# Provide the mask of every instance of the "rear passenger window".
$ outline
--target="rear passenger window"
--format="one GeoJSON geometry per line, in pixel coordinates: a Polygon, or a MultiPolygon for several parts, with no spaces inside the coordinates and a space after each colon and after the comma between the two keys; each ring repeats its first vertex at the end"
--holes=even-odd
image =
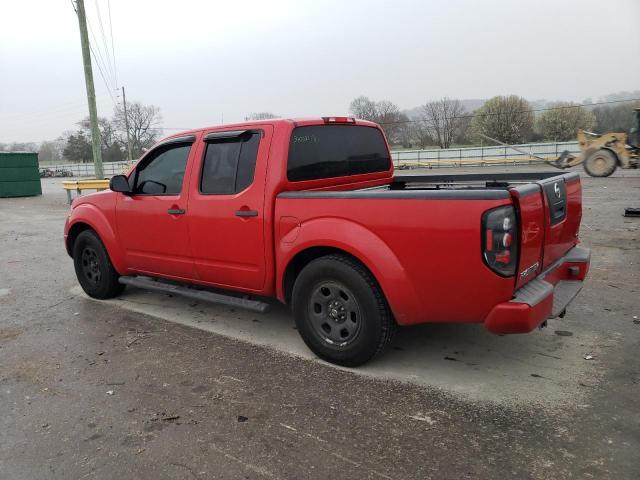
{"type": "Polygon", "coordinates": [[[204,194],[234,194],[246,189],[253,181],[258,149],[261,136],[260,132],[249,131],[232,138],[213,138],[207,142],[200,184],[200,191],[204,194]]]}
{"type": "Polygon", "coordinates": [[[298,127],[293,130],[290,141],[287,172],[288,180],[293,181],[311,180],[387,171],[391,168],[391,162],[388,150],[381,131],[376,128],[363,126],[343,125],[318,125],[298,127]]]}

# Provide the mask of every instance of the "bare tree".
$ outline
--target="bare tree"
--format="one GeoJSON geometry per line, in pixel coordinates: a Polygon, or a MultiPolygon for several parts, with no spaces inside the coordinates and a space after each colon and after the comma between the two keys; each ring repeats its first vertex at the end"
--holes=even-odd
{"type": "Polygon", "coordinates": [[[623,103],[615,105],[607,105],[595,107],[592,112],[595,114],[595,127],[599,133],[612,132],[628,132],[632,125],[632,115],[634,108],[640,108],[640,102],[635,102],[623,103]]]}
{"type": "Polygon", "coordinates": [[[63,151],[66,144],[66,140],[61,137],[51,141],[45,141],[41,142],[38,151],[38,156],[40,161],[49,162],[57,162],[61,160],[63,151]]]}
{"type": "Polygon", "coordinates": [[[422,149],[426,147],[434,144],[434,140],[431,136],[431,132],[426,123],[418,116],[414,116],[411,123],[409,125],[411,132],[412,142],[418,147],[422,149]]]}
{"type": "Polygon", "coordinates": [[[247,116],[245,117],[245,121],[251,121],[264,120],[276,118],[279,118],[279,116],[274,114],[270,112],[254,112],[256,113],[251,113],[247,116]]]}
{"type": "Polygon", "coordinates": [[[460,101],[456,99],[452,99],[445,97],[437,101],[429,102],[421,107],[421,119],[430,135],[441,148],[449,148],[455,139],[459,134],[461,129],[464,124],[463,117],[465,111],[460,101]]]}
{"type": "Polygon", "coordinates": [[[405,128],[409,118],[403,113],[399,109],[395,104],[387,100],[384,100],[376,102],[364,96],[360,96],[352,101],[350,105],[350,111],[354,116],[358,118],[375,122],[381,125],[387,137],[388,141],[392,144],[405,144],[407,138],[405,128]]]}
{"type": "Polygon", "coordinates": [[[391,144],[403,144],[402,138],[403,130],[408,122],[408,117],[400,111],[397,105],[387,100],[383,100],[376,103],[376,116],[373,121],[381,125],[388,139],[391,144]]]}
{"type": "Polygon", "coordinates": [[[358,118],[371,121],[376,121],[378,117],[378,112],[377,103],[371,100],[365,96],[360,96],[353,100],[350,104],[349,109],[352,114],[353,115],[358,118]]]}
{"type": "Polygon", "coordinates": [[[398,125],[397,134],[398,143],[405,148],[409,148],[413,146],[414,140],[414,136],[413,123],[405,113],[401,113],[401,121],[398,125]]]}
{"type": "MultiPolygon", "coordinates": [[[[124,148],[127,147],[120,142],[120,135],[115,120],[110,120],[104,117],[98,117],[98,126],[100,131],[101,147],[103,161],[107,162],[122,161],[124,158],[124,148]]],[[[86,116],[79,124],[85,137],[91,138],[90,118],[86,116]]],[[[125,137],[127,132],[123,132],[125,137]]]]}
{"type": "Polygon", "coordinates": [[[37,152],[38,148],[37,144],[33,142],[13,142],[9,144],[7,143],[0,143],[0,151],[13,152],[21,152],[25,151],[32,152],[37,152]]]}
{"type": "Polygon", "coordinates": [[[468,145],[473,143],[472,138],[472,131],[471,126],[473,115],[473,113],[469,113],[462,116],[458,130],[458,131],[454,139],[454,143],[460,145],[468,145]]]}
{"type": "MultiPolygon", "coordinates": [[[[139,102],[127,102],[127,113],[133,157],[138,157],[143,153],[144,149],[150,148],[158,139],[162,133],[161,123],[162,119],[159,108],[152,105],[144,105],[139,102]]],[[[126,125],[124,113],[122,107],[118,106],[115,111],[113,121],[120,135],[120,143],[126,146],[126,125]]]]}

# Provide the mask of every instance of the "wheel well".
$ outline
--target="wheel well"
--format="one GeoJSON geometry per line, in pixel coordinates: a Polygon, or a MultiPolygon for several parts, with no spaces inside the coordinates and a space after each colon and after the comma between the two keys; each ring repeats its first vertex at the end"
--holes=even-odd
{"type": "Polygon", "coordinates": [[[290,304],[293,287],[298,276],[305,266],[315,259],[328,255],[335,254],[340,254],[349,257],[359,263],[369,272],[376,283],[379,283],[373,274],[360,259],[345,251],[334,247],[314,247],[301,251],[292,258],[287,266],[283,279],[283,284],[285,303],[290,304]]]}
{"type": "Polygon", "coordinates": [[[67,238],[66,245],[67,252],[70,257],[73,257],[73,247],[76,239],[81,232],[87,230],[93,230],[87,223],[77,222],[79,223],[74,224],[69,231],[67,238]]]}

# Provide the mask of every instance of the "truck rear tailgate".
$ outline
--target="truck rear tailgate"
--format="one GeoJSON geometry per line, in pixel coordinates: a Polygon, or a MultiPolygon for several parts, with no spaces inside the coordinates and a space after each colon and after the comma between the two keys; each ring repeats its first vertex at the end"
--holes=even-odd
{"type": "Polygon", "coordinates": [[[580,177],[576,172],[551,177],[528,184],[509,189],[520,214],[521,246],[515,289],[519,289],[563,256],[572,248],[579,243],[578,236],[582,212],[581,207],[581,190],[580,177]]]}

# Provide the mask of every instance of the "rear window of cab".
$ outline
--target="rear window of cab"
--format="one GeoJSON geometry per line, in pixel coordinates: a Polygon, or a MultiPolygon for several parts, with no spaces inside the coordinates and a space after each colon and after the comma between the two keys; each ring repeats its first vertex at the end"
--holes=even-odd
{"type": "Polygon", "coordinates": [[[289,181],[298,181],[322,179],[388,171],[391,167],[391,161],[385,140],[380,130],[373,127],[349,125],[315,125],[295,127],[291,135],[287,168],[287,176],[289,181]]]}

